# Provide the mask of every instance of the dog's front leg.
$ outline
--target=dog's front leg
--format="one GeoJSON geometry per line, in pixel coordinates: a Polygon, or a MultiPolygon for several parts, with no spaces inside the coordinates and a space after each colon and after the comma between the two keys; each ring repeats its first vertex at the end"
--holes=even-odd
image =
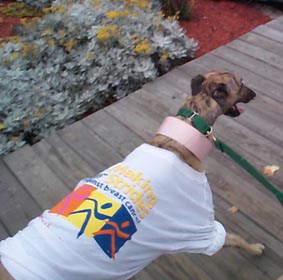
{"type": "Polygon", "coordinates": [[[257,256],[258,256],[262,255],[265,247],[264,245],[260,243],[252,244],[249,243],[241,237],[235,234],[231,234],[227,233],[224,246],[227,247],[232,247],[239,248],[247,252],[252,255],[257,256]]]}

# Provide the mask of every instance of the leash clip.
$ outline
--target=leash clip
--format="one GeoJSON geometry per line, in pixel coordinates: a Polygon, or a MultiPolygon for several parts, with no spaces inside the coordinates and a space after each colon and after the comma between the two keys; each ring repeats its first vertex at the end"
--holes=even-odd
{"type": "MultiPolygon", "coordinates": [[[[206,132],[205,136],[208,137],[213,133],[213,128],[214,127],[210,126],[208,131],[206,132]]],[[[215,137],[214,136],[214,138],[215,138],[215,137]]]]}

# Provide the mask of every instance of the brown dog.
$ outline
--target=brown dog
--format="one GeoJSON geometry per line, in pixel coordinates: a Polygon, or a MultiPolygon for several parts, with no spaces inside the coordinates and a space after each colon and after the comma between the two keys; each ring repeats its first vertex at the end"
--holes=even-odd
{"type": "MultiPolygon", "coordinates": [[[[157,133],[149,144],[145,144],[130,154],[123,162],[109,168],[94,178],[83,179],[74,191],[53,208],[34,220],[28,227],[11,239],[0,243],[0,255],[5,257],[5,266],[16,279],[92,279],[128,279],[161,254],[177,252],[202,253],[212,255],[224,245],[240,248],[253,255],[261,255],[265,247],[261,244],[250,244],[236,234],[226,234],[222,226],[214,220],[214,214],[210,188],[206,180],[201,162],[193,153],[180,143],[166,136],[157,133]]],[[[204,76],[200,75],[192,79],[192,96],[188,97],[182,107],[195,111],[211,126],[219,116],[223,114],[234,117],[241,114],[236,104],[240,102],[247,103],[255,97],[255,92],[243,85],[242,79],[227,72],[211,72],[204,76]]],[[[0,263],[0,279],[5,280],[12,278],[0,263]]],[[[178,115],[179,122],[191,125],[190,120],[178,115]]]]}
{"type": "MultiPolygon", "coordinates": [[[[219,116],[223,114],[232,117],[236,117],[240,115],[240,111],[237,106],[237,103],[247,103],[253,99],[256,95],[253,91],[244,85],[241,78],[234,75],[228,72],[211,72],[204,76],[199,75],[192,79],[191,88],[192,96],[187,99],[181,108],[187,108],[196,112],[211,126],[219,116]]],[[[185,162],[197,171],[203,171],[202,165],[199,159],[192,153],[183,146],[174,140],[162,135],[156,135],[153,139],[150,144],[173,152],[177,155],[185,162]]],[[[255,244],[250,244],[238,235],[232,234],[227,234],[225,244],[225,246],[230,246],[240,248],[253,255],[261,255],[264,249],[264,245],[259,243],[255,244]]],[[[183,117],[177,116],[185,122],[191,122],[183,117]]]]}

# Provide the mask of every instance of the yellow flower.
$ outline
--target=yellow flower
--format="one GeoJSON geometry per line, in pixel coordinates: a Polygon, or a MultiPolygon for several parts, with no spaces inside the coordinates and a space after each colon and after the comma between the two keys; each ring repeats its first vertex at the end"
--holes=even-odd
{"type": "Polygon", "coordinates": [[[146,0],[124,0],[124,4],[127,6],[136,6],[143,9],[149,8],[151,6],[150,2],[149,2],[146,0]]]}
{"type": "Polygon", "coordinates": [[[110,38],[114,38],[118,36],[119,36],[119,31],[117,26],[113,25],[107,25],[109,26],[105,26],[99,29],[96,36],[97,38],[97,39],[105,41],[104,40],[109,40],[110,38]]]}
{"type": "Polygon", "coordinates": [[[13,52],[11,55],[12,60],[13,59],[17,59],[15,58],[19,57],[19,53],[17,52],[13,52]]]}
{"type": "Polygon", "coordinates": [[[107,15],[105,16],[111,19],[114,19],[118,17],[119,15],[120,14],[116,11],[110,11],[108,12],[104,15],[107,15]]]}
{"type": "Polygon", "coordinates": [[[136,40],[136,45],[134,49],[134,51],[140,54],[148,55],[149,54],[152,52],[152,48],[147,39],[143,40],[139,42],[139,40],[136,40]]]}
{"type": "Polygon", "coordinates": [[[54,46],[55,44],[55,40],[53,39],[49,39],[48,41],[47,39],[47,44],[50,46],[54,46]]]}
{"type": "Polygon", "coordinates": [[[71,49],[77,45],[77,40],[76,39],[72,39],[68,41],[65,46],[65,50],[69,52],[71,51],[71,49]]]}
{"type": "Polygon", "coordinates": [[[0,122],[0,130],[3,130],[5,128],[4,124],[0,122]]]}
{"type": "Polygon", "coordinates": [[[34,116],[39,117],[43,114],[38,110],[39,111],[36,111],[34,112],[34,116]]]}
{"type": "Polygon", "coordinates": [[[107,17],[111,19],[114,19],[118,17],[124,17],[130,14],[130,11],[126,9],[127,10],[115,11],[110,11],[105,14],[106,16],[107,17]]]}
{"type": "Polygon", "coordinates": [[[58,5],[56,8],[56,11],[54,12],[61,13],[62,14],[66,12],[66,10],[62,5],[58,5]]]}
{"type": "Polygon", "coordinates": [[[150,7],[150,3],[148,1],[144,0],[138,0],[140,1],[136,1],[138,2],[137,5],[138,7],[142,8],[146,8],[150,7]]]}
{"type": "Polygon", "coordinates": [[[28,53],[30,49],[30,46],[26,43],[25,42],[22,46],[21,53],[23,56],[26,56],[28,53]]]}
{"type": "Polygon", "coordinates": [[[22,18],[21,17],[20,22],[22,25],[26,25],[28,22],[27,18],[22,18]]]}
{"type": "Polygon", "coordinates": [[[169,57],[169,53],[167,52],[165,53],[160,56],[160,60],[167,60],[169,57]]]}
{"type": "Polygon", "coordinates": [[[7,38],[10,42],[16,43],[20,43],[21,42],[21,38],[18,36],[11,36],[7,38]]]}
{"type": "Polygon", "coordinates": [[[24,127],[24,128],[28,128],[30,125],[30,121],[26,120],[23,120],[22,123],[24,127]]]}
{"type": "Polygon", "coordinates": [[[51,29],[47,29],[43,31],[42,35],[51,35],[52,34],[52,30],[51,29]]]}
{"type": "Polygon", "coordinates": [[[130,13],[130,11],[126,9],[125,10],[121,10],[119,13],[120,17],[125,17],[129,15],[130,13]]]}

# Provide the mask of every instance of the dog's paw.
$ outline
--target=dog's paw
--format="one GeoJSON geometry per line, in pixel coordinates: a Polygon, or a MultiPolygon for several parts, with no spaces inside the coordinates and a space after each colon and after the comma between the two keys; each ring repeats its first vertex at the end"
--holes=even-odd
{"type": "Polygon", "coordinates": [[[260,243],[255,243],[257,244],[251,244],[251,254],[255,256],[259,256],[263,254],[265,247],[264,245],[260,243]]]}

